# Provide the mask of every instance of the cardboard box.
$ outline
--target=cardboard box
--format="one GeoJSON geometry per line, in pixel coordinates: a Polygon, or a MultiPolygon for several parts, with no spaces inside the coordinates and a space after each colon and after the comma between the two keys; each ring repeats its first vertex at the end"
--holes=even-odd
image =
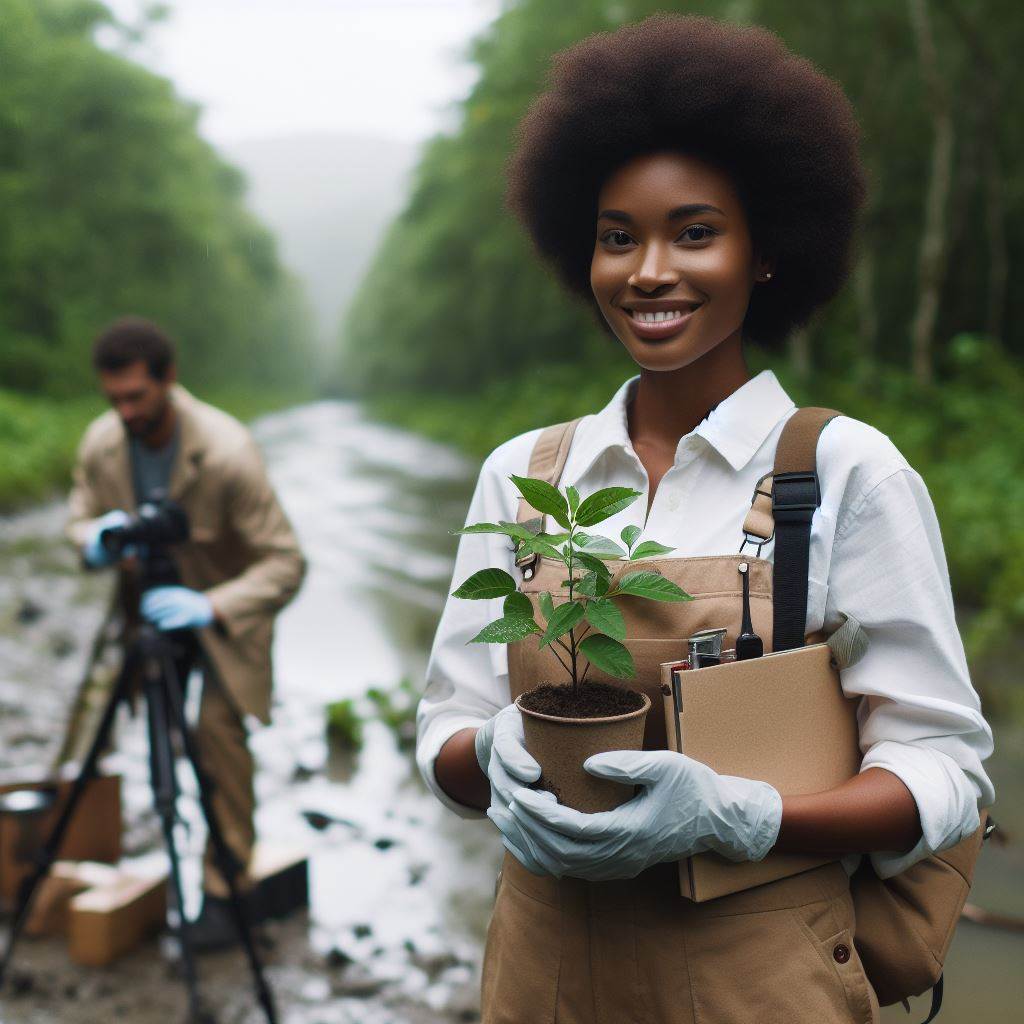
{"type": "Polygon", "coordinates": [[[297,910],[308,908],[308,860],[304,851],[298,848],[261,841],[257,843],[250,860],[248,872],[252,884],[246,895],[246,901],[252,922],[257,923],[266,919],[283,917],[297,910]]]}
{"type": "MultiPolygon", "coordinates": [[[[121,855],[121,775],[101,775],[89,781],[56,856],[62,860],[116,863],[121,855]]],[[[32,870],[32,865],[25,862],[25,850],[19,850],[22,841],[15,822],[0,815],[0,904],[10,908],[16,899],[21,881],[32,870]]],[[[40,817],[36,830],[40,843],[44,842],[55,824],[73,783],[69,780],[57,783],[57,798],[51,810],[40,817]]],[[[36,776],[28,778],[0,780],[0,793],[20,789],[39,789],[53,786],[52,781],[36,776]]]]}
{"type": "Polygon", "coordinates": [[[57,861],[38,887],[31,911],[24,928],[24,935],[32,937],[63,935],[67,930],[69,904],[73,897],[95,886],[108,885],[117,878],[117,869],[108,865],[91,862],[57,861]]]}
{"type": "Polygon", "coordinates": [[[72,961],[85,966],[105,966],[136,947],[147,938],[164,927],[167,907],[166,875],[148,879],[119,874],[110,884],[90,889],[72,898],[68,906],[67,927],[69,953],[72,961]]]}

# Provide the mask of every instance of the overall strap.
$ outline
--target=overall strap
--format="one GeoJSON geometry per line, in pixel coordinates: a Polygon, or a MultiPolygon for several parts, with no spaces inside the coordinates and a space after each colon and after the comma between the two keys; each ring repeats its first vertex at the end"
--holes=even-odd
{"type": "Polygon", "coordinates": [[[773,650],[778,652],[804,646],[808,594],[809,554],[811,523],[815,509],[820,505],[821,495],[816,465],[816,450],[819,436],[825,425],[841,413],[830,409],[808,407],[797,410],[785,424],[777,446],[771,488],[771,509],[775,535],[773,579],[773,650]]]}
{"type": "MultiPolygon", "coordinates": [[[[533,449],[526,475],[531,478],[542,480],[557,487],[562,475],[576,429],[581,418],[550,426],[542,431],[533,449]]],[[[525,499],[520,498],[517,516],[517,522],[535,533],[543,532],[544,516],[530,506],[525,499]]],[[[531,552],[527,552],[516,559],[516,564],[523,572],[525,578],[529,579],[533,576],[539,556],[531,552]]]]}

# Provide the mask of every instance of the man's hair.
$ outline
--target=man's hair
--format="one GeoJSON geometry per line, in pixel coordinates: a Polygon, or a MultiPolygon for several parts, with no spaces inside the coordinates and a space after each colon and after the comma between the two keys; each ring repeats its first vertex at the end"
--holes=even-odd
{"type": "Polygon", "coordinates": [[[858,150],[859,130],[852,107],[838,84],[788,49],[777,35],[761,27],[743,27],[707,17],[658,15],[612,32],[593,35],[554,56],[547,90],[536,99],[519,126],[516,147],[508,166],[507,203],[527,229],[536,247],[571,292],[592,299],[589,279],[599,190],[612,173],[637,155],[674,150],[701,158],[729,174],[745,209],[755,250],[774,261],[772,283],[754,288],[743,326],[745,336],[770,347],[778,344],[840,290],[849,272],[852,239],[865,194],[865,177],[858,150]]]}
{"type": "Polygon", "coordinates": [[[139,317],[122,317],[106,327],[95,339],[93,347],[93,366],[98,371],[117,371],[140,361],[146,364],[149,374],[156,380],[166,380],[170,368],[175,363],[176,355],[174,343],[156,324],[139,317]]]}

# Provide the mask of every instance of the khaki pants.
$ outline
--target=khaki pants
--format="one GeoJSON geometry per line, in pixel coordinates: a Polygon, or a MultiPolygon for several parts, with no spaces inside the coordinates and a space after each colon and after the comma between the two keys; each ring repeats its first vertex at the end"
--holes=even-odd
{"type": "MultiPolygon", "coordinates": [[[[201,763],[212,784],[212,804],[226,843],[244,867],[237,880],[244,889],[249,881],[245,869],[249,863],[255,839],[253,817],[255,802],[253,785],[254,763],[247,744],[247,733],[243,720],[217,680],[211,677],[211,671],[208,667],[203,670],[203,686],[198,723],[195,734],[201,763]]],[[[204,891],[213,896],[225,898],[229,895],[227,883],[216,866],[213,844],[208,837],[204,857],[204,891]]]]}
{"type": "Polygon", "coordinates": [[[487,940],[483,971],[483,1024],[798,1024],[878,1024],[878,1003],[853,944],[854,918],[848,878],[838,863],[705,903],[692,903],[679,895],[676,865],[660,864],[631,881],[595,883],[535,876],[506,854],[487,940]]]}

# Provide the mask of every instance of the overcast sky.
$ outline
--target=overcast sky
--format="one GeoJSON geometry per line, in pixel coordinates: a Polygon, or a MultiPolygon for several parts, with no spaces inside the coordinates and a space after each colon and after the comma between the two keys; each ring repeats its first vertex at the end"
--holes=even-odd
{"type": "MultiPolygon", "coordinates": [[[[461,57],[468,41],[497,15],[500,0],[171,0],[172,20],[153,30],[146,44],[132,55],[174,81],[182,95],[203,105],[202,132],[214,143],[314,132],[356,134],[416,142],[451,124],[451,105],[466,95],[476,73],[461,57]]],[[[132,22],[140,0],[105,0],[118,16],[132,22]]]]}

